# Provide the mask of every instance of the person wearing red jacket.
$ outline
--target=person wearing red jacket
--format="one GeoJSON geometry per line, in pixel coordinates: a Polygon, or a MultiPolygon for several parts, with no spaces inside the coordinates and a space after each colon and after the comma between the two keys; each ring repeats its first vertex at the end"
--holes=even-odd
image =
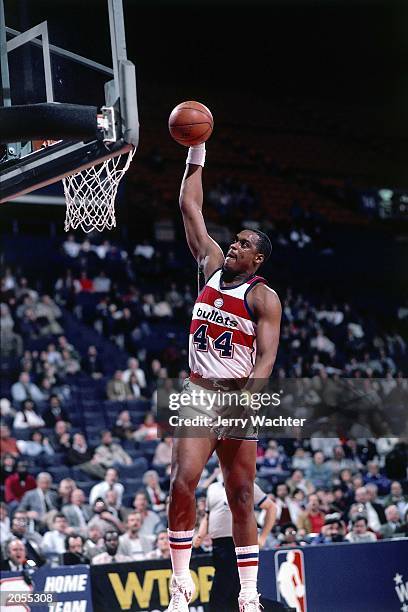
{"type": "Polygon", "coordinates": [[[20,502],[23,496],[26,492],[36,488],[36,482],[34,477],[28,473],[27,469],[28,467],[26,462],[21,460],[17,462],[16,468],[16,472],[7,477],[5,481],[5,500],[7,503],[16,502],[20,502]]]}

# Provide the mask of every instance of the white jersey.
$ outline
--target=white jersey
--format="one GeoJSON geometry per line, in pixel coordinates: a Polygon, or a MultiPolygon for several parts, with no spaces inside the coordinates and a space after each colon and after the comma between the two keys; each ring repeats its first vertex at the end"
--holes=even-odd
{"type": "Polygon", "coordinates": [[[254,367],[256,355],[256,323],[247,302],[247,296],[250,290],[258,283],[266,283],[265,279],[259,276],[253,275],[244,282],[230,287],[223,287],[221,281],[222,269],[218,269],[209,279],[195,302],[190,329],[189,344],[189,362],[192,381],[196,378],[213,379],[245,379],[249,377],[254,367]]]}

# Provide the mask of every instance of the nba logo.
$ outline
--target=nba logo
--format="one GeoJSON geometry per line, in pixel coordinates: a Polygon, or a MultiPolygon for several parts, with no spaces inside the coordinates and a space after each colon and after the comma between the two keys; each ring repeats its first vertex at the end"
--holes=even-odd
{"type": "Polygon", "coordinates": [[[275,552],[275,564],[276,586],[278,601],[299,612],[307,612],[303,550],[295,549],[288,549],[275,552]]]}

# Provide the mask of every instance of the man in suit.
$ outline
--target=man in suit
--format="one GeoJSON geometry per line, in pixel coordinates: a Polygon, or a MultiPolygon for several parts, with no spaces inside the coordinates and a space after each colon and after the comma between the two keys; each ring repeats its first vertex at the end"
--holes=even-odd
{"type": "Polygon", "coordinates": [[[355,499],[356,503],[363,506],[363,510],[359,509],[358,512],[362,512],[366,514],[368,521],[368,527],[375,532],[380,532],[380,526],[387,522],[385,516],[384,507],[377,500],[378,490],[376,485],[372,484],[369,484],[358,488],[355,493],[355,499]]]}
{"type": "Polygon", "coordinates": [[[37,477],[36,482],[37,488],[25,493],[18,508],[20,510],[26,511],[28,518],[36,521],[44,526],[46,523],[47,513],[57,509],[57,494],[51,490],[52,478],[50,474],[46,472],[40,472],[37,477]]]}
{"type": "Polygon", "coordinates": [[[28,529],[27,513],[22,511],[16,511],[14,514],[11,525],[11,529],[12,539],[19,539],[25,546],[26,554],[27,558],[35,562],[36,566],[41,566],[46,562],[42,554],[42,539],[40,535],[34,531],[30,532],[28,529]]]}
{"type": "Polygon", "coordinates": [[[139,534],[139,531],[142,525],[142,515],[138,512],[132,512],[127,516],[126,532],[119,537],[119,552],[124,555],[129,557],[133,560],[143,560],[147,553],[151,551],[153,547],[153,541],[147,537],[139,534]]]}
{"type": "Polygon", "coordinates": [[[26,548],[23,542],[17,538],[9,540],[6,547],[6,552],[7,558],[2,560],[0,567],[1,571],[20,571],[27,568],[26,548]]]}
{"type": "Polygon", "coordinates": [[[398,508],[396,505],[390,505],[385,510],[385,514],[387,521],[384,525],[381,525],[380,529],[380,533],[383,539],[390,539],[394,537],[400,537],[403,535],[398,530],[402,525],[398,508]]]}
{"type": "Polygon", "coordinates": [[[70,527],[73,527],[78,534],[86,536],[87,532],[87,524],[92,516],[92,511],[90,505],[85,503],[85,494],[80,488],[75,488],[71,495],[71,503],[63,506],[62,511],[66,518],[70,527]]]}

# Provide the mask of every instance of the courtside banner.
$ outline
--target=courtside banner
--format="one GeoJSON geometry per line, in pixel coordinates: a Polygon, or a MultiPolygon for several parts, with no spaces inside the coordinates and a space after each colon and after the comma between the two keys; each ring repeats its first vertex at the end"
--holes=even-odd
{"type": "Polygon", "coordinates": [[[26,612],[31,609],[37,612],[93,612],[89,566],[85,565],[79,565],[54,568],[45,566],[36,570],[28,570],[24,572],[1,572],[1,581],[0,585],[2,596],[1,605],[1,611],[20,612],[26,612]],[[13,601],[17,605],[10,606],[13,601]]]}
{"type": "MultiPolygon", "coordinates": [[[[109,565],[99,565],[91,567],[91,576],[93,596],[93,609],[97,612],[129,611],[134,612],[163,612],[169,606],[169,583],[171,576],[171,565],[169,561],[161,561],[142,561],[131,563],[124,563],[109,565]]],[[[190,566],[191,572],[196,588],[196,594],[189,607],[190,612],[207,612],[209,597],[214,570],[210,556],[204,555],[192,559],[190,566]]]]}
{"type": "Polygon", "coordinates": [[[361,544],[344,543],[310,546],[299,548],[282,548],[272,551],[260,551],[258,588],[264,597],[275,600],[299,612],[408,612],[408,539],[361,544]]]}

